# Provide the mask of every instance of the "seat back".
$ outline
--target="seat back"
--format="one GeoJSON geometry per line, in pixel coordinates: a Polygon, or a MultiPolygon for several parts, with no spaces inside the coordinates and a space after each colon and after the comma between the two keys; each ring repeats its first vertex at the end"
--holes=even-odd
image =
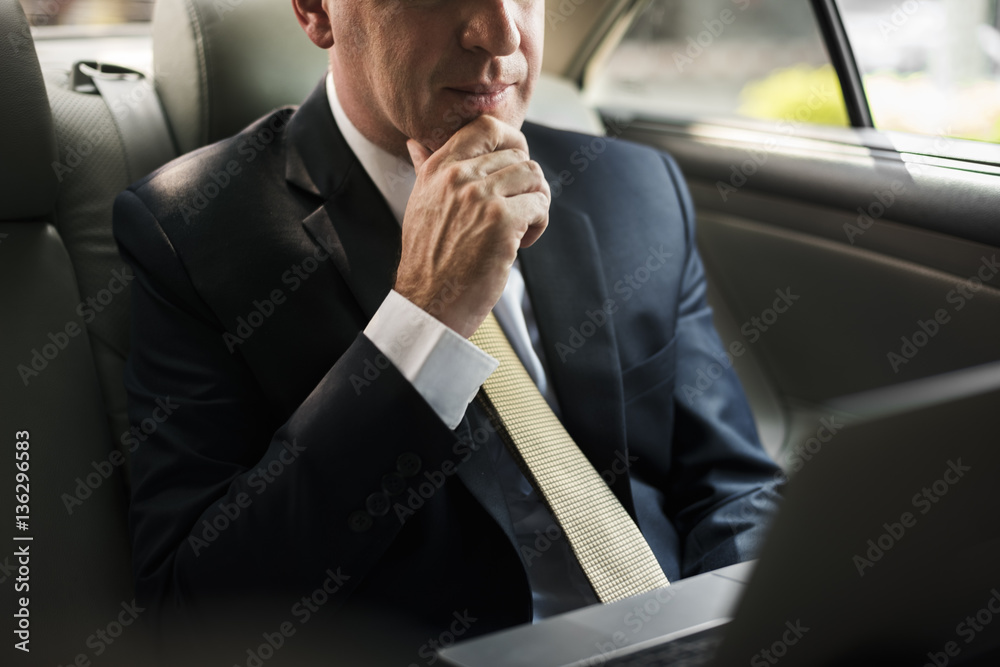
{"type": "MultiPolygon", "coordinates": [[[[115,621],[133,600],[120,464],[112,449],[83,309],[85,305],[65,243],[57,226],[58,152],[51,110],[26,19],[18,0],[0,0],[0,34],[10,37],[0,41],[0,147],[0,332],[0,434],[4,473],[0,477],[0,492],[19,519],[9,515],[4,546],[0,547],[0,587],[5,588],[5,616],[25,614],[13,622],[26,626],[29,654],[19,652],[9,640],[2,649],[2,664],[59,664],[72,662],[80,653],[93,659],[95,648],[86,644],[89,635],[115,621]],[[21,597],[28,603],[22,613],[21,597]]],[[[129,637],[121,636],[104,652],[123,658],[142,632],[138,630],[129,637]]],[[[114,658],[101,664],[123,664],[114,658]]]]}
{"type": "Polygon", "coordinates": [[[254,120],[278,107],[300,103],[317,83],[328,67],[328,55],[311,42],[298,24],[290,3],[271,0],[158,0],[153,13],[153,62],[155,83],[181,154],[236,133],[254,120]]]}
{"type": "Polygon", "coordinates": [[[55,209],[55,224],[68,252],[81,297],[80,315],[86,327],[97,372],[104,412],[110,430],[109,443],[120,452],[127,462],[118,468],[127,486],[130,430],[123,380],[124,369],[129,347],[129,318],[131,271],[120,257],[111,229],[113,203],[117,194],[145,174],[136,171],[128,159],[128,152],[111,111],[96,90],[82,92],[74,88],[72,71],[49,70],[45,73],[46,87],[52,114],[57,153],[50,169],[58,179],[55,209]]]}

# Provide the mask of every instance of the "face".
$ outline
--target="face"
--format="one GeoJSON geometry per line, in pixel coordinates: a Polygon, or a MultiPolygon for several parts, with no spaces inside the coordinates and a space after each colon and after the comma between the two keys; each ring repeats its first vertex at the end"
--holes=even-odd
{"type": "Polygon", "coordinates": [[[482,114],[489,114],[519,129],[541,66],[544,25],[544,0],[324,0],[323,5],[330,19],[331,65],[339,100],[352,121],[367,138],[396,155],[407,156],[405,140],[412,137],[431,150],[437,150],[459,129],[482,114]]]}

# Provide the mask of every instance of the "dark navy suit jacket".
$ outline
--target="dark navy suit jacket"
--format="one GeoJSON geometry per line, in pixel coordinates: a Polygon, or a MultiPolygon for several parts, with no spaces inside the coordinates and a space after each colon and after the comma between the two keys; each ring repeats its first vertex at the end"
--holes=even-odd
{"type": "MultiPolygon", "coordinates": [[[[322,82],[298,110],[278,110],[229,139],[188,154],[129,187],[116,201],[114,228],[121,252],[134,269],[132,347],[126,375],[131,421],[140,424],[168,397],[173,411],[142,437],[131,461],[132,497],[130,513],[138,600],[145,605],[182,610],[216,597],[285,595],[294,600],[326,587],[325,609],[382,608],[430,628],[446,628],[463,609],[478,619],[469,635],[531,620],[531,594],[504,500],[483,441],[495,436],[475,404],[455,432],[448,429],[413,388],[361,332],[392,286],[400,252],[400,226],[334,124],[322,82]]],[[[664,153],[612,139],[585,158],[594,138],[528,124],[523,129],[533,155],[555,187],[549,227],[540,240],[519,257],[565,426],[645,534],[670,580],[753,557],[777,500],[774,464],[763,451],[738,380],[730,369],[693,401],[681,392],[723,352],[705,298],[705,274],[695,244],[693,206],[676,164],[664,153]]]]}

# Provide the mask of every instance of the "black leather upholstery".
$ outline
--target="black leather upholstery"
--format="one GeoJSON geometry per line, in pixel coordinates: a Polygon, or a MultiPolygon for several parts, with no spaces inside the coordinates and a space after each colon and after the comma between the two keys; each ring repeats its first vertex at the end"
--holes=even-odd
{"type": "MultiPolygon", "coordinates": [[[[120,464],[112,452],[88,333],[79,310],[81,296],[65,244],[55,226],[58,179],[52,165],[57,156],[50,108],[26,19],[17,0],[0,0],[0,34],[12,37],[0,41],[0,144],[4,147],[0,157],[0,313],[0,444],[3,473],[0,477],[0,495],[7,499],[8,514],[0,554],[0,589],[4,593],[8,640],[0,651],[0,664],[69,664],[81,653],[93,659],[99,638],[88,645],[88,636],[116,621],[133,599],[120,464]],[[27,600],[29,655],[13,648],[11,614],[19,612],[21,597],[27,600]],[[14,495],[20,495],[18,512],[24,527],[15,526],[14,495]],[[34,538],[14,542],[13,536],[34,538]]],[[[128,647],[143,638],[138,628],[122,634],[102,651],[109,658],[101,664],[127,664],[128,647]]]]}
{"type": "Polygon", "coordinates": [[[55,144],[45,90],[27,21],[18,1],[4,0],[0,5],[0,25],[4,26],[3,38],[0,42],[0,79],[3,101],[0,105],[0,127],[3,133],[2,159],[0,159],[0,198],[5,219],[35,219],[44,217],[52,212],[56,182],[51,165],[55,151],[55,144]]]}

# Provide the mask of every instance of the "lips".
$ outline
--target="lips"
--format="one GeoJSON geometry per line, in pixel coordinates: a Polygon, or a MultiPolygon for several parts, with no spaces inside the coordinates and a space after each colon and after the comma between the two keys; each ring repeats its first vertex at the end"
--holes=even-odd
{"type": "Polygon", "coordinates": [[[484,84],[477,83],[473,84],[454,86],[450,89],[470,95],[495,95],[503,92],[515,84],[503,83],[484,84]]]}
{"type": "Polygon", "coordinates": [[[504,103],[516,84],[496,83],[487,84],[481,83],[475,83],[450,87],[446,90],[456,95],[465,109],[483,114],[498,110],[504,103]]]}

